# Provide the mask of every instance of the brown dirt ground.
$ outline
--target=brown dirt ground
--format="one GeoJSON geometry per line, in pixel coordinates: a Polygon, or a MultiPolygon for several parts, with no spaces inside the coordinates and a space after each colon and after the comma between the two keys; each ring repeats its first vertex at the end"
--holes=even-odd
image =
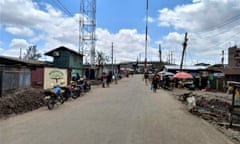
{"type": "MultiPolygon", "coordinates": [[[[240,144],[240,117],[234,117],[233,125],[234,124],[236,125],[229,129],[229,108],[231,107],[232,99],[232,94],[228,94],[220,92],[214,92],[202,90],[203,91],[197,90],[193,91],[192,91],[195,96],[196,100],[196,106],[193,111],[189,111],[193,114],[203,119],[204,119],[213,125],[223,133],[226,135],[236,143],[240,144]]],[[[189,90],[183,89],[173,89],[175,90],[171,91],[172,95],[177,98],[179,94],[180,95],[189,92],[189,90]]]]}
{"type": "MultiPolygon", "coordinates": [[[[23,113],[37,109],[45,105],[43,92],[44,90],[43,89],[35,88],[25,88],[23,89],[19,89],[8,91],[8,94],[1,97],[0,98],[0,119],[3,118],[7,118],[11,116],[23,113]]],[[[102,82],[98,81],[91,81],[91,84],[94,85],[98,85],[102,82]]]]}
{"type": "Polygon", "coordinates": [[[41,94],[42,89],[28,88],[24,89],[20,89],[9,91],[7,95],[2,96],[0,99],[0,118],[6,118],[10,116],[23,113],[37,109],[42,106],[44,105],[44,99],[42,92],[41,94]]]}

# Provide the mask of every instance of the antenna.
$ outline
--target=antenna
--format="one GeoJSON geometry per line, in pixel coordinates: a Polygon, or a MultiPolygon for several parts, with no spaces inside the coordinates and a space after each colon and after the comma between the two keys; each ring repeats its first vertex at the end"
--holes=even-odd
{"type": "Polygon", "coordinates": [[[79,37],[80,41],[79,50],[82,49],[82,55],[85,48],[87,48],[89,52],[90,56],[90,62],[91,66],[93,66],[95,62],[95,46],[96,36],[95,32],[96,28],[96,0],[81,0],[80,5],[80,19],[79,23],[80,29],[79,37]]]}

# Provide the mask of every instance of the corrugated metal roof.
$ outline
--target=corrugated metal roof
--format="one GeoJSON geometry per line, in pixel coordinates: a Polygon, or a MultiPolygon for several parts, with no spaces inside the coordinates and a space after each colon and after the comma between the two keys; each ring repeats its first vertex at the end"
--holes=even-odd
{"type": "Polygon", "coordinates": [[[28,60],[20,59],[16,57],[2,56],[0,56],[0,63],[3,64],[15,64],[19,63],[24,64],[39,65],[46,65],[46,63],[44,62],[33,60],[28,60]]]}
{"type": "Polygon", "coordinates": [[[59,47],[54,49],[50,51],[45,53],[45,55],[52,56],[54,55],[52,54],[56,51],[61,50],[66,50],[71,52],[72,53],[77,54],[75,55],[85,56],[83,55],[82,54],[71,49],[63,46],[61,46],[59,47]]]}
{"type": "MultiPolygon", "coordinates": [[[[205,70],[209,67],[207,66],[183,66],[182,69],[185,70],[205,70]]],[[[164,67],[169,70],[179,70],[180,68],[180,66],[178,65],[165,65],[164,67]]]]}
{"type": "Polygon", "coordinates": [[[221,69],[222,72],[226,75],[240,75],[240,68],[225,68],[221,69]]]}

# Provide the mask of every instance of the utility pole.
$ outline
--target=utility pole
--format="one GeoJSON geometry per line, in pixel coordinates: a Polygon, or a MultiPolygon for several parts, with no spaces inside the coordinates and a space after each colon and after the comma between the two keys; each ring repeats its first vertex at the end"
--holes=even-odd
{"type": "Polygon", "coordinates": [[[221,59],[222,65],[224,68],[224,50],[222,50],[222,58],[221,59]]]}
{"type": "Polygon", "coordinates": [[[20,48],[20,57],[18,58],[22,59],[22,48],[20,48]]]}
{"type": "Polygon", "coordinates": [[[159,44],[159,53],[160,63],[161,65],[162,59],[161,61],[162,57],[161,44],[159,44]]]}
{"type": "Polygon", "coordinates": [[[180,66],[180,71],[182,71],[183,60],[184,58],[185,50],[187,46],[187,40],[188,42],[187,33],[188,35],[187,31],[185,34],[184,41],[182,45],[183,45],[183,49],[182,54],[180,66]]]}
{"type": "Polygon", "coordinates": [[[113,41],[112,44],[112,51],[111,49],[112,57],[112,74],[113,72],[113,41]]]}
{"type": "Polygon", "coordinates": [[[146,0],[146,23],[145,38],[145,54],[144,69],[146,73],[147,71],[147,46],[149,45],[147,43],[148,39],[147,41],[148,29],[148,0],[146,0]]]}

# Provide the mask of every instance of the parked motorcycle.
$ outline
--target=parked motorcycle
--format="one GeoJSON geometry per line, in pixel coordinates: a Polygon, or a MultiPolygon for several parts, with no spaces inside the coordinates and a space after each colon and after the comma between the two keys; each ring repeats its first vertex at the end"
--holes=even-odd
{"type": "Polygon", "coordinates": [[[79,86],[82,92],[89,92],[91,89],[91,82],[89,80],[85,79],[80,79],[78,82],[77,86],[79,86]]]}
{"type": "Polygon", "coordinates": [[[58,94],[53,91],[49,90],[45,90],[44,93],[44,98],[47,106],[49,110],[52,110],[56,104],[61,103],[59,104],[63,104],[64,102],[64,100],[62,96],[60,95],[62,94],[58,94]]]}
{"type": "Polygon", "coordinates": [[[83,87],[85,92],[89,92],[91,89],[91,84],[89,80],[84,80],[83,83],[83,87]]]}
{"type": "Polygon", "coordinates": [[[76,85],[78,84],[74,81],[72,81],[70,85],[70,88],[71,96],[74,100],[75,99],[79,97],[80,97],[80,96],[82,89],[80,85],[76,85]]]}
{"type": "Polygon", "coordinates": [[[64,101],[66,101],[70,98],[76,99],[75,98],[72,94],[71,89],[69,86],[62,86],[60,87],[61,89],[61,96],[63,97],[64,101]]]}

